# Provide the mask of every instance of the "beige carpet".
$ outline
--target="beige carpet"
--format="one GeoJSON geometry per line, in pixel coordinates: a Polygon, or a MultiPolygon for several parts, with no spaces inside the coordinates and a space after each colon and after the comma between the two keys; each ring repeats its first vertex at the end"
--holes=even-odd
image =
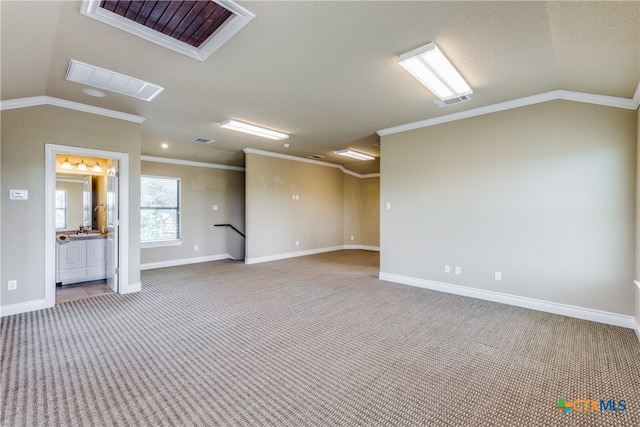
{"type": "Polygon", "coordinates": [[[106,295],[60,304],[51,309],[1,319],[1,422],[3,426],[415,426],[555,426],[559,425],[640,426],[640,344],[632,330],[589,322],[499,304],[378,281],[378,253],[362,251],[343,251],[249,266],[239,262],[222,261],[142,272],[143,292],[130,295],[106,295]],[[565,415],[554,407],[560,397],[581,407],[579,400],[625,400],[626,411],[570,411],[565,415]]]}

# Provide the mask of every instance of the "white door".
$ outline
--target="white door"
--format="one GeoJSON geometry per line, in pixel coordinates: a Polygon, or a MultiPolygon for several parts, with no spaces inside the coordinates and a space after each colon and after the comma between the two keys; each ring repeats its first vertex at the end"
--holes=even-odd
{"type": "Polygon", "coordinates": [[[118,194],[119,184],[118,161],[110,161],[107,171],[107,233],[106,262],[107,266],[106,270],[107,284],[114,292],[118,292],[119,280],[119,254],[118,250],[119,228],[119,223],[118,194]]]}

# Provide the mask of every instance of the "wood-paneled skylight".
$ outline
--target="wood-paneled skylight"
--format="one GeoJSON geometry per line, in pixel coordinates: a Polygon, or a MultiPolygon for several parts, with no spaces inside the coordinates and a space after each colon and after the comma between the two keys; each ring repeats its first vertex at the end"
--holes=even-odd
{"type": "Polygon", "coordinates": [[[173,50],[203,61],[206,59],[248,23],[255,15],[230,0],[153,1],[95,0],[84,0],[81,13],[173,50]]]}

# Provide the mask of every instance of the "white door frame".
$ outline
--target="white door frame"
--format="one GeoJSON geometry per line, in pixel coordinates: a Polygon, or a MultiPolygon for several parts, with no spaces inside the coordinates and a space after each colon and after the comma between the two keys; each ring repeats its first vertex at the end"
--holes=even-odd
{"type": "Polygon", "coordinates": [[[51,307],[55,306],[55,295],[56,287],[55,274],[56,262],[55,251],[56,239],[54,203],[55,199],[56,177],[56,154],[62,154],[113,159],[119,161],[119,207],[120,211],[119,224],[120,228],[119,251],[119,293],[127,293],[139,290],[139,285],[129,286],[129,168],[129,153],[124,153],[52,144],[45,144],[45,276],[45,307],[51,307]]]}

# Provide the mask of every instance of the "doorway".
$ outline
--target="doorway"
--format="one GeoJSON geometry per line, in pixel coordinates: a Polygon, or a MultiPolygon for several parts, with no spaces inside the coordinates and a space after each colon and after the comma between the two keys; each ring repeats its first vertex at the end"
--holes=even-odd
{"type": "Polygon", "coordinates": [[[131,289],[128,285],[128,271],[129,211],[128,202],[129,174],[128,153],[123,153],[84,148],[50,144],[46,144],[45,166],[46,172],[46,212],[45,231],[47,235],[45,253],[45,301],[47,306],[55,306],[57,275],[57,261],[56,252],[57,246],[56,225],[56,155],[65,155],[69,156],[104,159],[106,169],[105,184],[106,194],[96,206],[84,207],[82,211],[88,211],[89,215],[103,212],[104,220],[95,223],[95,231],[92,222],[85,223],[87,215],[83,217],[82,227],[93,232],[104,234],[105,240],[106,275],[105,281],[114,292],[128,293],[139,289],[131,289]]]}

